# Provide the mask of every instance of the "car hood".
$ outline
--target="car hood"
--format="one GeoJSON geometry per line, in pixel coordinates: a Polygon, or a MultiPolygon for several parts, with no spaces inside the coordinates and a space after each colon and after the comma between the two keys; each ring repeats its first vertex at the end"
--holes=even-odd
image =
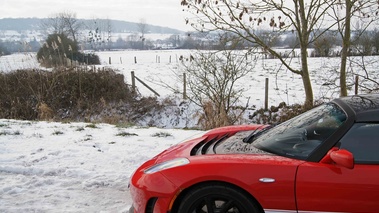
{"type": "Polygon", "coordinates": [[[175,158],[180,157],[202,156],[207,155],[241,154],[256,154],[273,155],[273,154],[263,151],[254,147],[253,143],[247,143],[243,142],[243,139],[248,136],[254,131],[254,133],[257,133],[266,126],[260,125],[254,125],[250,126],[240,126],[236,128],[234,127],[229,129],[225,128],[213,130],[205,134],[201,137],[182,143],[176,145],[164,151],[156,157],[156,163],[175,158]]]}

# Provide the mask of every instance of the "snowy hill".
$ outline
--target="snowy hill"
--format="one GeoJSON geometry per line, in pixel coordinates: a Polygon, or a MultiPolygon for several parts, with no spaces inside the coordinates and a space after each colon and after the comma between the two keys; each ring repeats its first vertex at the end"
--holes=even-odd
{"type": "MultiPolygon", "coordinates": [[[[34,18],[4,18],[0,20],[0,31],[19,31],[17,32],[26,31],[37,31],[42,30],[40,26],[42,22],[48,19],[34,18]]],[[[109,20],[113,32],[139,32],[138,23],[119,20],[109,20]]],[[[149,29],[149,33],[170,34],[179,34],[184,32],[176,29],[147,24],[147,29],[149,29]]],[[[104,22],[109,21],[104,19],[96,19],[92,20],[84,19],[78,19],[86,26],[92,26],[94,21],[100,22],[104,22]]]]}

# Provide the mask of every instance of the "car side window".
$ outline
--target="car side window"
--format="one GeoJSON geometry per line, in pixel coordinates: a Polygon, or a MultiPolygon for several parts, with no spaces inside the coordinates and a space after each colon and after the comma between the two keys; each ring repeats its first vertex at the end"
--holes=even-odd
{"type": "Polygon", "coordinates": [[[345,149],[353,153],[355,161],[355,163],[360,164],[379,164],[379,123],[356,123],[340,141],[340,148],[345,149]]]}

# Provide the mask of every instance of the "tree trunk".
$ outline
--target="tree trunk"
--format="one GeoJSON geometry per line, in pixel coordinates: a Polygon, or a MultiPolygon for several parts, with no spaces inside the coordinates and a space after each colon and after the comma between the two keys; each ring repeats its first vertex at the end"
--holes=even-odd
{"type": "Polygon", "coordinates": [[[305,102],[304,104],[306,108],[311,108],[313,105],[314,98],[313,95],[313,91],[309,73],[307,59],[307,48],[305,47],[301,47],[301,55],[302,73],[302,78],[305,94],[305,102]]]}
{"type": "Polygon", "coordinates": [[[305,102],[304,104],[306,108],[311,108],[313,105],[313,93],[312,86],[309,73],[308,64],[307,60],[308,56],[307,50],[309,39],[308,26],[308,22],[305,13],[305,9],[304,2],[305,1],[301,0],[297,3],[299,3],[300,15],[300,26],[298,34],[299,34],[300,42],[301,55],[302,79],[305,92],[305,102]]]}
{"type": "Polygon", "coordinates": [[[351,14],[352,4],[351,0],[346,0],[346,12],[345,29],[343,37],[343,41],[341,53],[341,57],[340,78],[340,97],[347,96],[346,72],[347,66],[347,59],[350,46],[351,20],[351,14]]]}

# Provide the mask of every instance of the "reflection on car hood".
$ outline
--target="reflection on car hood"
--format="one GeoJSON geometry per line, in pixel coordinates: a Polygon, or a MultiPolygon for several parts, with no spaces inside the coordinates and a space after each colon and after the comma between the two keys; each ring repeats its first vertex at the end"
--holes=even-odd
{"type": "Polygon", "coordinates": [[[218,144],[215,148],[215,153],[218,154],[233,154],[237,153],[252,154],[271,154],[254,147],[252,143],[244,143],[243,140],[244,138],[249,136],[251,133],[251,131],[244,131],[236,134],[226,139],[218,144]]]}

